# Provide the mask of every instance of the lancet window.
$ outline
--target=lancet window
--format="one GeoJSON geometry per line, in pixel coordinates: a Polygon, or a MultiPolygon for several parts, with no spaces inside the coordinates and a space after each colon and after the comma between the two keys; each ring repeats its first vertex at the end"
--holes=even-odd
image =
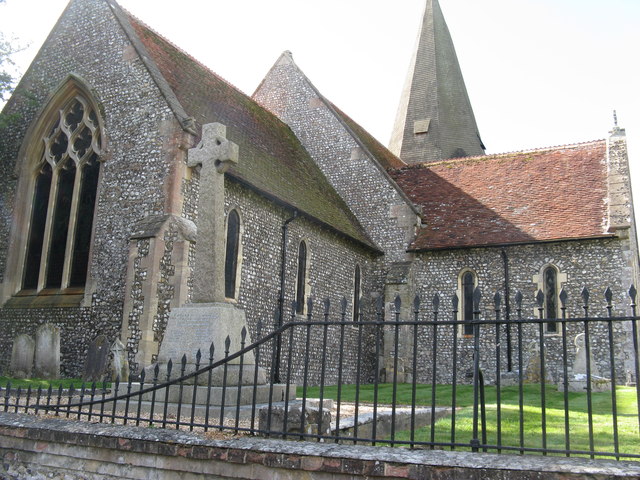
{"type": "Polygon", "coordinates": [[[304,313],[306,294],[307,257],[307,246],[305,241],[301,241],[299,245],[298,256],[297,281],[296,288],[296,313],[300,314],[304,313]]]}
{"type": "Polygon", "coordinates": [[[226,257],[225,255],[225,298],[235,298],[237,291],[237,284],[240,243],[240,218],[237,211],[234,209],[229,212],[227,220],[226,257]]]}

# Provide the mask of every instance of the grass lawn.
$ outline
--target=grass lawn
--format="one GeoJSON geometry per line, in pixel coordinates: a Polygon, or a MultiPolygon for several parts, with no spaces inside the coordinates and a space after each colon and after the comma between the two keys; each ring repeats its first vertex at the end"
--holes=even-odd
{"type": "MultiPolygon", "coordinates": [[[[83,381],[80,379],[61,379],[51,380],[34,378],[28,379],[18,379],[0,376],[0,387],[4,389],[9,381],[11,384],[12,389],[20,387],[27,390],[30,385],[33,391],[37,390],[41,386],[43,390],[48,389],[49,385],[51,385],[53,389],[57,389],[61,386],[65,389],[69,388],[72,384],[76,388],[81,388],[83,381]]],[[[102,387],[102,383],[98,383],[96,387],[102,387]]],[[[86,384],[88,389],[92,384],[86,384]]]]}
{"type": "MultiPolygon", "coordinates": [[[[501,419],[498,433],[496,386],[485,386],[487,426],[487,444],[513,447],[538,448],[543,447],[541,394],[539,385],[525,385],[523,389],[523,442],[521,446],[519,391],[517,386],[502,387],[500,406],[501,419]]],[[[616,392],[617,399],[619,452],[640,455],[640,436],[638,418],[638,407],[635,387],[617,387],[616,392]]],[[[592,393],[593,451],[614,452],[614,441],[611,392],[592,393]]],[[[546,448],[562,450],[566,449],[564,395],[556,389],[555,385],[546,385],[546,448]]],[[[590,451],[588,410],[586,393],[572,393],[568,394],[569,430],[569,449],[574,450],[590,451]]],[[[473,388],[470,384],[457,387],[454,442],[467,444],[472,438],[473,424],[473,388]]],[[[448,416],[435,423],[434,438],[436,443],[448,443],[452,441],[452,417],[448,416]]],[[[436,406],[452,406],[452,389],[450,385],[437,385],[436,390],[436,406]]],[[[412,386],[408,384],[397,384],[396,405],[411,405],[412,386]]],[[[431,385],[417,385],[416,403],[421,406],[431,406],[431,385]]],[[[392,404],[392,384],[380,384],[378,392],[378,403],[392,404]]],[[[362,385],[360,391],[360,401],[366,403],[374,402],[374,385],[362,385]]],[[[414,440],[420,442],[431,442],[431,427],[427,426],[414,431],[414,440]]],[[[352,403],[355,399],[355,385],[344,385],[341,392],[342,401],[352,403]]],[[[324,389],[324,398],[337,399],[337,386],[331,386],[324,389]]],[[[411,432],[405,431],[396,433],[396,440],[411,440],[411,432]]],[[[319,388],[313,387],[307,389],[307,397],[319,397],[319,388]]],[[[303,395],[299,388],[298,396],[303,395]]]]}

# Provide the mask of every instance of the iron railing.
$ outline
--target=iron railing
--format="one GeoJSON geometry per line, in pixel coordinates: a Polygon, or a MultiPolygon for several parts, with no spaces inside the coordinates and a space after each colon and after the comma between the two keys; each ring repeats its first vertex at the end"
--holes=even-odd
{"type": "Polygon", "coordinates": [[[580,308],[584,316],[568,315],[566,291],[560,292],[561,313],[555,333],[548,333],[544,316],[544,297],[540,291],[535,301],[536,315],[526,316],[521,293],[515,294],[515,318],[505,318],[500,294],[493,296],[492,316],[482,314],[480,289],[474,291],[473,335],[465,335],[463,326],[468,323],[458,319],[458,299],[454,294],[450,312],[441,311],[439,295],[434,296],[427,312],[417,296],[408,318],[401,318],[402,302],[398,296],[386,312],[382,299],[377,302],[374,318],[365,319],[362,307],[359,319],[351,319],[344,299],[334,319],[328,299],[317,319],[313,301],[308,300],[305,316],[298,315],[294,304],[288,322],[264,336],[259,322],[254,343],[246,347],[246,330],[242,331],[241,350],[231,354],[227,337],[224,359],[215,362],[213,343],[205,361],[198,351],[194,372],[188,373],[185,355],[176,373],[171,361],[127,382],[97,383],[53,389],[13,387],[10,383],[0,389],[0,411],[45,414],[81,420],[265,436],[270,437],[364,444],[488,451],[640,459],[640,371],[635,287],[630,288],[629,316],[614,316],[611,290],[604,292],[606,317],[589,316],[589,291],[583,289],[580,308]],[[273,373],[275,358],[279,358],[280,386],[268,381],[258,389],[262,372],[273,373]],[[582,351],[571,342],[576,334],[584,334],[582,351]],[[249,366],[244,362],[252,353],[255,362],[249,366]],[[236,372],[230,382],[229,370],[236,372]]]}

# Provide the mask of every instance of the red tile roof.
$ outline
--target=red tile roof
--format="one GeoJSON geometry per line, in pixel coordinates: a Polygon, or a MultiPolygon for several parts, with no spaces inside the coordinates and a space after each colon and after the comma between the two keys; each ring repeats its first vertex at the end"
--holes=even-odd
{"type": "Polygon", "coordinates": [[[606,141],[602,141],[524,152],[457,159],[434,163],[416,165],[390,171],[391,175],[405,192],[423,211],[423,227],[411,247],[412,250],[444,249],[610,236],[606,231],[607,207],[606,141]]]}

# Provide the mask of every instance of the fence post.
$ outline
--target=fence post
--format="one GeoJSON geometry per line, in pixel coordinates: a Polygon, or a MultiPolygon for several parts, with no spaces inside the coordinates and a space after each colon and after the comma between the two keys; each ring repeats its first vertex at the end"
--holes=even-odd
{"type": "Polygon", "coordinates": [[[473,389],[474,393],[473,416],[473,436],[471,441],[472,451],[477,452],[479,448],[480,442],[478,438],[479,404],[479,385],[480,381],[479,362],[479,345],[480,307],[481,291],[477,286],[473,294],[473,321],[472,319],[474,334],[473,375],[473,389]]]}

